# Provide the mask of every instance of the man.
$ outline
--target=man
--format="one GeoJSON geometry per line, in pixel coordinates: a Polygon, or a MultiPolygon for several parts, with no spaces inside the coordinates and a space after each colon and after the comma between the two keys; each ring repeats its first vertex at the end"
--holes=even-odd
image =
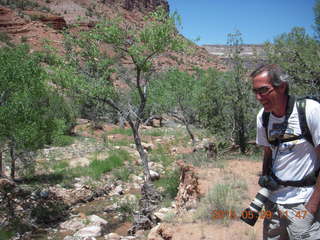
{"type": "MultiPolygon", "coordinates": [[[[264,146],[264,153],[262,171],[262,175],[267,177],[276,183],[276,188],[268,189],[272,192],[269,200],[265,205],[265,211],[272,211],[271,217],[265,217],[264,221],[263,240],[305,239],[312,240],[320,240],[320,177],[317,178],[320,166],[320,103],[307,98],[305,107],[306,115],[306,120],[312,136],[313,143],[311,143],[302,136],[299,121],[299,117],[297,109],[297,102],[293,97],[289,96],[289,89],[288,78],[277,65],[271,64],[259,67],[250,76],[252,80],[253,90],[257,100],[263,105],[263,109],[257,114],[257,144],[264,146]],[[262,116],[268,113],[268,122],[265,128],[265,117],[262,116]],[[287,114],[290,101],[292,106],[291,113],[287,114]],[[309,184],[300,185],[303,180],[309,184]],[[311,174],[314,179],[310,178],[311,174]]],[[[259,184],[264,187],[263,183],[259,179],[259,184]]]]}

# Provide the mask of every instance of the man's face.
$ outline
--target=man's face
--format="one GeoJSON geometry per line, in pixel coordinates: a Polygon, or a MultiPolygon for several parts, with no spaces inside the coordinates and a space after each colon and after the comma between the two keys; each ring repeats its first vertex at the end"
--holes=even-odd
{"type": "Polygon", "coordinates": [[[270,83],[269,78],[267,73],[266,71],[261,73],[252,79],[253,87],[253,91],[255,95],[257,100],[263,105],[265,111],[268,112],[276,112],[276,111],[281,103],[281,97],[284,93],[285,88],[284,86],[276,87],[272,86],[271,81],[270,83]]]}

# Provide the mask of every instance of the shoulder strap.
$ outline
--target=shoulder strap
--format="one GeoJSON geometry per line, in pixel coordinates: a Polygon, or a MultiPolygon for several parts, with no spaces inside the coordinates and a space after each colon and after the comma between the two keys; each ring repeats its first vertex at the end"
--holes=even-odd
{"type": "Polygon", "coordinates": [[[265,131],[267,139],[268,139],[268,124],[269,122],[270,112],[267,112],[263,111],[262,118],[262,124],[265,129],[265,131]]]}
{"type": "Polygon", "coordinates": [[[306,118],[306,98],[302,98],[297,100],[297,107],[299,119],[300,127],[302,136],[314,146],[314,145],[313,141],[312,136],[309,129],[306,118]]]}
{"type": "MultiPolygon", "coordinates": [[[[294,106],[295,101],[295,97],[293,96],[288,96],[288,101],[286,107],[286,113],[285,117],[283,130],[282,135],[284,134],[286,129],[287,129],[288,124],[288,120],[290,117],[290,116],[292,113],[294,106]]],[[[262,115],[262,124],[265,129],[266,133],[266,134],[267,140],[268,138],[268,124],[270,116],[270,112],[266,112],[264,111],[262,115]]],[[[278,141],[273,141],[271,142],[268,140],[269,142],[269,143],[273,145],[276,145],[280,142],[278,141]]]]}

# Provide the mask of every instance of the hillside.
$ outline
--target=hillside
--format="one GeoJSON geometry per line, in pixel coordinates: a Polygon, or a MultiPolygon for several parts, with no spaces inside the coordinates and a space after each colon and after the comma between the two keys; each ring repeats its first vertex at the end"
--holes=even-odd
{"type": "MultiPolygon", "coordinates": [[[[85,0],[49,0],[45,1],[41,0],[27,0],[11,1],[0,1],[0,44],[3,45],[10,42],[15,43],[28,43],[35,50],[43,49],[43,42],[45,39],[49,40],[51,45],[62,52],[63,36],[62,31],[66,28],[73,31],[83,30],[92,28],[102,17],[113,18],[121,15],[127,23],[137,26],[142,26],[144,22],[143,18],[148,12],[152,11],[161,6],[169,10],[168,2],[164,0],[160,1],[151,0],[147,1],[137,0],[119,0],[105,1],[85,0]]],[[[156,60],[157,65],[160,69],[164,69],[170,66],[175,66],[187,70],[197,66],[205,69],[210,67],[224,70],[225,68],[220,62],[218,57],[208,54],[204,48],[193,45],[194,51],[192,54],[179,54],[165,53],[156,60]]]]}

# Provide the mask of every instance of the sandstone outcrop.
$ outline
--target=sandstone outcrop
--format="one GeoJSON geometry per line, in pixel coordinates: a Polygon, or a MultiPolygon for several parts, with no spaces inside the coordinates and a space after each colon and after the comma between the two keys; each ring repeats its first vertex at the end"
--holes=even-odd
{"type": "Polygon", "coordinates": [[[23,13],[29,16],[33,19],[39,20],[40,21],[52,27],[53,29],[58,30],[62,30],[67,27],[67,24],[64,18],[60,16],[42,12],[38,11],[32,11],[28,10],[30,11],[24,11],[23,13]]]}
{"type": "Polygon", "coordinates": [[[0,32],[11,33],[19,33],[23,32],[28,31],[26,27],[26,26],[28,22],[24,19],[16,15],[11,9],[3,7],[0,6],[0,32]]]}

